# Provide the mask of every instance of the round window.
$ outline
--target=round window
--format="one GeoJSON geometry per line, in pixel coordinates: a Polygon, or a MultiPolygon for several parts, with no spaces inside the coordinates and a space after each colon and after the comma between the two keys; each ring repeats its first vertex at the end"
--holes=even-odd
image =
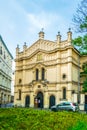
{"type": "Polygon", "coordinates": [[[62,78],[65,79],[66,78],[66,74],[63,74],[62,78]]]}

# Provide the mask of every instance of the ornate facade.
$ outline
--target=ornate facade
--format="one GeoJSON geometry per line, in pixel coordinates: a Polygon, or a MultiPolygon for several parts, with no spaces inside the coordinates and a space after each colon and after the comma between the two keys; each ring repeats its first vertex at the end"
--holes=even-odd
{"type": "Polygon", "coordinates": [[[4,42],[1,36],[0,37],[0,105],[3,104],[10,102],[11,96],[11,81],[12,79],[11,80],[12,72],[12,62],[13,58],[7,47],[4,42]]]}
{"type": "MultiPolygon", "coordinates": [[[[22,53],[21,51],[20,53],[19,46],[17,46],[16,51],[16,58],[15,60],[16,64],[15,79],[14,98],[14,104],[17,105],[34,107],[36,102],[36,98],[39,102],[40,99],[40,107],[47,108],[62,101],[69,101],[78,102],[79,98],[79,93],[81,89],[80,86],[80,63],[81,57],[79,53],[73,46],[71,42],[72,40],[72,33],[69,29],[69,31],[67,34],[67,40],[63,41],[61,40],[61,36],[59,32],[58,33],[56,41],[45,40],[44,37],[44,33],[42,30],[39,34],[39,38],[33,45],[28,48],[25,42],[22,53]]],[[[81,97],[82,99],[81,101],[83,102],[83,97],[81,97]]]]}

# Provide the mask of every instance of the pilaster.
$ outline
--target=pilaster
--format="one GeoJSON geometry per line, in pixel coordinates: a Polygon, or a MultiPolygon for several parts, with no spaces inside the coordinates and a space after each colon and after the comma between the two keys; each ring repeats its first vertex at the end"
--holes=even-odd
{"type": "Polygon", "coordinates": [[[34,93],[32,91],[30,94],[30,107],[34,107],[34,93]]]}
{"type": "Polygon", "coordinates": [[[44,96],[44,108],[49,108],[49,102],[48,93],[49,92],[45,91],[44,96]]]}

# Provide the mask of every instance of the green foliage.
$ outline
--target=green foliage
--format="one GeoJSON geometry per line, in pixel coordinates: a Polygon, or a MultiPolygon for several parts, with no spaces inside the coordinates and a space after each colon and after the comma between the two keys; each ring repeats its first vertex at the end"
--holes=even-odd
{"type": "Polygon", "coordinates": [[[87,92],[87,63],[85,63],[82,65],[83,73],[82,71],[81,75],[85,75],[85,79],[83,83],[83,90],[81,91],[86,92],[87,92]]]}
{"type": "Polygon", "coordinates": [[[73,17],[73,20],[76,32],[78,32],[82,33],[87,32],[87,0],[83,0],[78,4],[78,8],[77,6],[76,12],[73,17]]]}
{"type": "Polygon", "coordinates": [[[0,112],[0,130],[80,130],[76,128],[82,128],[80,129],[82,130],[86,130],[87,126],[86,123],[87,125],[87,115],[85,114],[76,113],[72,112],[52,112],[45,110],[41,110],[26,108],[8,108],[4,109],[4,108],[2,109],[1,107],[0,112]],[[84,129],[82,129],[83,126],[84,129]],[[81,119],[81,123],[80,121],[81,119]]]}
{"type": "Polygon", "coordinates": [[[85,15],[84,22],[80,24],[80,29],[83,30],[86,28],[87,28],[87,16],[86,17],[85,15]]]}
{"type": "Polygon", "coordinates": [[[82,37],[80,36],[72,40],[73,45],[81,46],[82,44],[82,37]]]}
{"type": "Polygon", "coordinates": [[[70,130],[87,130],[87,127],[86,122],[81,121],[77,122],[77,124],[70,130]]]}
{"type": "Polygon", "coordinates": [[[79,4],[77,10],[76,9],[76,13],[73,17],[73,20],[75,28],[75,31],[79,33],[79,32],[84,34],[81,36],[79,36],[72,41],[73,45],[79,50],[82,55],[87,55],[87,0],[82,0],[79,4]]]}
{"type": "Polygon", "coordinates": [[[80,52],[82,55],[86,55],[87,53],[87,34],[83,36],[84,37],[79,36],[76,38],[72,40],[72,44],[77,47],[77,48],[80,52]]]}
{"type": "Polygon", "coordinates": [[[83,71],[87,73],[87,63],[83,63],[82,67],[83,71]]]}
{"type": "Polygon", "coordinates": [[[87,77],[86,79],[83,83],[83,92],[87,92],[87,77]]]}

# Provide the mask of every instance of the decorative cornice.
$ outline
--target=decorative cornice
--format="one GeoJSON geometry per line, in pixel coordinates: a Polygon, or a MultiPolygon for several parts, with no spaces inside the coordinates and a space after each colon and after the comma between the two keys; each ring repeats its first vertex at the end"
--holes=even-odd
{"type": "Polygon", "coordinates": [[[54,81],[56,82],[52,82],[45,80],[31,80],[33,81],[27,84],[20,84],[22,85],[18,84],[13,87],[21,87],[32,86],[39,83],[45,86],[48,85],[48,86],[52,85],[63,84],[67,84],[71,83],[72,84],[76,84],[77,86],[78,82],[76,81],[64,81],[58,82],[54,81]]]}
{"type": "MultiPolygon", "coordinates": [[[[23,55],[23,51],[21,54],[20,52],[18,57],[16,57],[15,61],[17,62],[18,61],[27,60],[25,59],[30,59],[31,58],[39,52],[41,52],[47,54],[55,53],[59,51],[60,51],[60,52],[68,49],[72,49],[77,53],[79,54],[75,48],[71,45],[67,46],[63,48],[59,48],[55,47],[54,49],[50,50],[44,50],[39,48],[31,53],[30,55],[23,55]]],[[[25,53],[28,54],[28,52],[25,53]]],[[[56,44],[56,43],[55,42],[55,44],[56,44]]]]}
{"type": "Polygon", "coordinates": [[[66,60],[64,57],[61,61],[60,57],[59,60],[60,62],[58,64],[57,60],[58,62],[58,59],[48,61],[40,62],[37,63],[37,62],[33,64],[30,64],[26,65],[23,69],[23,65],[19,66],[16,66],[16,71],[20,71],[32,69],[38,66],[39,65],[43,66],[44,67],[54,66],[59,65],[71,63],[80,68],[80,65],[79,67],[78,62],[74,62],[74,60],[70,61],[68,61],[68,57],[66,60]],[[65,61],[63,60],[65,59],[65,61]]]}

